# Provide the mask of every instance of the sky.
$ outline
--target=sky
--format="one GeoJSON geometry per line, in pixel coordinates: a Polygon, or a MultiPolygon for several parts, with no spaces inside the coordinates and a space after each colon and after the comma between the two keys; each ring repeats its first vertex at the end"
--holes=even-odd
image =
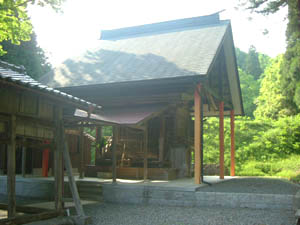
{"type": "Polygon", "coordinates": [[[239,0],[153,0],[149,1],[141,0],[108,0],[104,1],[98,0],[66,0],[62,7],[63,13],[57,13],[47,7],[42,8],[37,6],[30,7],[29,11],[35,31],[37,35],[38,44],[43,48],[51,63],[55,66],[70,57],[76,56],[99,43],[100,31],[106,29],[112,29],[145,24],[192,17],[211,14],[222,10],[226,10],[220,14],[222,19],[230,19],[232,24],[234,42],[235,46],[246,52],[252,44],[258,51],[273,57],[285,51],[285,39],[286,21],[284,19],[288,10],[284,9],[274,15],[271,15],[267,17],[256,14],[252,14],[248,11],[235,9],[239,0]],[[266,35],[262,34],[266,28],[270,32],[266,35]]]}

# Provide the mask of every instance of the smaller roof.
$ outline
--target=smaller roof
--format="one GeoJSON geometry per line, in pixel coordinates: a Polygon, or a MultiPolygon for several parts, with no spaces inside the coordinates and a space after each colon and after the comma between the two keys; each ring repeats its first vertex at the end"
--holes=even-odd
{"type": "MultiPolygon", "coordinates": [[[[90,115],[90,119],[92,119],[100,121],[104,121],[116,124],[123,125],[138,125],[143,122],[146,121],[167,109],[168,106],[165,104],[153,104],[149,105],[148,103],[148,105],[127,106],[127,107],[121,106],[123,107],[106,108],[102,109],[99,113],[90,115]]],[[[88,117],[88,113],[82,110],[77,109],[75,112],[75,116],[86,118],[88,117]]]]}
{"type": "Polygon", "coordinates": [[[7,82],[18,86],[35,90],[41,93],[48,94],[59,97],[71,103],[76,103],[74,104],[80,105],[85,108],[94,108],[99,109],[102,107],[97,105],[79,98],[75,97],[71,95],[57,90],[49,87],[45,85],[43,85],[26,74],[24,68],[13,65],[0,60],[0,83],[3,82],[7,82]]]}

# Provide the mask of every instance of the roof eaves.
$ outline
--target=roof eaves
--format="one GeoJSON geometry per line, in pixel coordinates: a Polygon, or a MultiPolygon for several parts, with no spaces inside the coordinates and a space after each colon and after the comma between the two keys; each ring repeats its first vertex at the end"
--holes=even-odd
{"type": "Polygon", "coordinates": [[[18,67],[8,63],[1,61],[0,62],[0,81],[5,82],[23,87],[23,88],[27,88],[40,92],[47,94],[52,94],[52,95],[65,98],[66,100],[70,102],[75,103],[88,108],[101,109],[101,106],[99,106],[95,104],[73,96],[68,94],[41,84],[30,77],[24,73],[23,74],[17,71],[14,71],[14,69],[19,70],[19,71],[24,69],[22,67],[18,67]]]}

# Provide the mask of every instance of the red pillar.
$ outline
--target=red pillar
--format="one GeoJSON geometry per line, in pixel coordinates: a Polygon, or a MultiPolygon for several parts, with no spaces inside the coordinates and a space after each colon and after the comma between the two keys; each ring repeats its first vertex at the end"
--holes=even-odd
{"type": "Polygon", "coordinates": [[[230,122],[231,132],[231,170],[230,174],[231,176],[235,176],[235,139],[234,122],[234,110],[231,110],[231,115],[230,119],[231,118],[230,122]]]}
{"type": "MultiPolygon", "coordinates": [[[[48,177],[49,160],[49,149],[45,149],[43,150],[42,163],[42,176],[44,177],[48,177]]],[[[49,141],[46,141],[45,144],[49,144],[49,141]]]]}
{"type": "Polygon", "coordinates": [[[219,160],[220,168],[220,179],[224,179],[224,102],[220,102],[219,107],[219,136],[220,154],[220,162],[219,160]]]}

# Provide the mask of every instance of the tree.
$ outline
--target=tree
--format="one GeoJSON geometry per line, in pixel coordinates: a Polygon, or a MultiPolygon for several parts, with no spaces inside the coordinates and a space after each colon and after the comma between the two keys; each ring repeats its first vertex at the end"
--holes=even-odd
{"type": "Polygon", "coordinates": [[[1,42],[5,41],[9,41],[13,44],[19,44],[23,41],[27,41],[30,40],[30,36],[32,32],[32,27],[30,19],[27,14],[27,9],[28,5],[34,5],[45,6],[47,5],[53,8],[54,10],[59,11],[61,5],[64,0],[0,0],[0,55],[7,53],[3,49],[1,42]]]}
{"type": "Polygon", "coordinates": [[[24,66],[28,75],[35,79],[37,79],[41,76],[50,71],[51,67],[47,60],[43,50],[37,45],[36,36],[34,32],[32,32],[30,41],[21,41],[19,45],[13,45],[10,41],[6,41],[2,42],[3,48],[7,53],[2,56],[0,56],[0,60],[2,60],[16,65],[20,65],[24,66]]]}
{"type": "Polygon", "coordinates": [[[246,65],[247,53],[243,51],[242,51],[238,48],[236,48],[236,53],[237,63],[238,67],[244,71],[246,70],[246,65]]]}
{"type": "Polygon", "coordinates": [[[246,58],[246,60],[245,71],[249,74],[253,75],[255,80],[258,80],[263,71],[262,70],[260,66],[259,58],[259,54],[256,52],[256,48],[254,46],[250,46],[249,51],[248,49],[248,54],[246,58]]]}
{"type": "Polygon", "coordinates": [[[293,113],[286,110],[284,106],[284,99],[283,92],[281,86],[281,77],[280,68],[283,61],[283,56],[279,54],[279,56],[272,60],[270,65],[266,69],[264,73],[264,77],[261,83],[261,87],[259,92],[259,96],[256,101],[257,107],[254,113],[255,117],[262,118],[266,118],[277,119],[282,116],[288,115],[293,113]]]}
{"type": "Polygon", "coordinates": [[[281,87],[283,91],[284,102],[284,106],[286,110],[294,114],[300,113],[300,0],[239,0],[245,7],[253,12],[260,13],[266,15],[271,13],[275,13],[284,7],[288,6],[288,24],[286,33],[287,49],[284,55],[283,61],[281,65],[281,87]]]}
{"type": "Polygon", "coordinates": [[[259,94],[259,90],[260,84],[258,80],[255,80],[253,76],[249,74],[248,74],[241,69],[239,69],[240,82],[243,99],[244,111],[246,116],[251,117],[253,117],[253,113],[256,108],[256,106],[254,102],[256,98],[257,98],[259,94]]]}

